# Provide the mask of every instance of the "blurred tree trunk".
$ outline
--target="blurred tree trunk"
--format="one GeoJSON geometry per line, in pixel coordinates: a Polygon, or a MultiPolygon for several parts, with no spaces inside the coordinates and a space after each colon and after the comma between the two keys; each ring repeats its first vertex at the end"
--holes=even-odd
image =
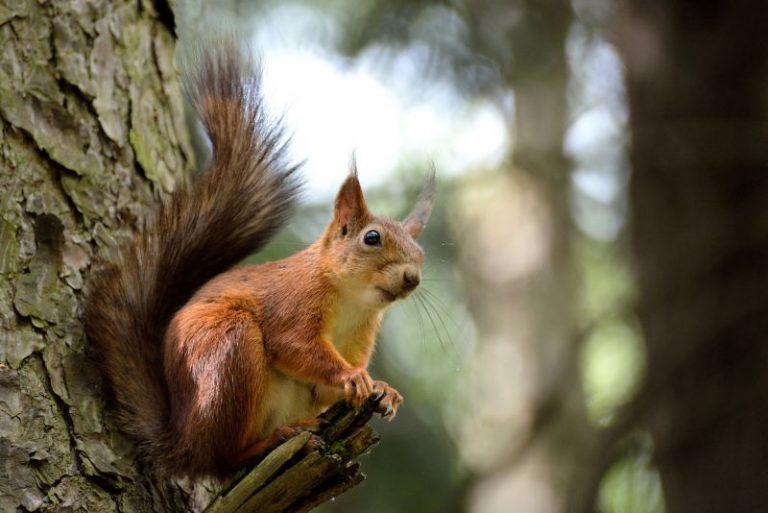
{"type": "Polygon", "coordinates": [[[486,199],[468,220],[468,239],[463,241],[464,271],[476,281],[467,294],[478,329],[480,387],[495,390],[485,418],[475,419],[477,424],[508,431],[487,436],[503,443],[492,456],[497,468],[476,483],[473,499],[473,511],[527,511],[550,512],[564,510],[581,460],[589,445],[589,433],[578,369],[578,339],[575,312],[577,293],[571,248],[572,226],[569,209],[570,165],[563,153],[563,141],[568,122],[567,90],[569,74],[565,45],[572,18],[570,3],[564,0],[518,2],[510,5],[493,2],[475,11],[478,33],[502,20],[515,20],[507,35],[511,63],[504,71],[508,88],[514,92],[514,117],[510,120],[514,145],[510,169],[505,176],[488,177],[486,199]],[[475,253],[473,248],[498,248],[493,254],[475,253]],[[494,369],[501,363],[520,362],[514,368],[494,369]]]}
{"type": "Polygon", "coordinates": [[[109,246],[123,237],[190,166],[183,107],[172,60],[175,43],[166,2],[117,0],[97,2],[12,0],[0,4],[0,274],[0,505],[1,511],[154,512],[182,510],[190,498],[174,485],[156,486],[136,464],[130,443],[123,439],[105,411],[98,370],[88,358],[80,318],[83,282],[96,248],[109,246]]]}
{"type": "MultiPolygon", "coordinates": [[[[512,77],[515,100],[513,173],[522,173],[531,181],[548,211],[545,234],[549,238],[541,268],[528,278],[528,284],[513,292],[520,302],[535,313],[532,317],[534,324],[527,337],[535,356],[533,363],[537,367],[534,386],[538,393],[534,396],[532,431],[534,448],[546,462],[551,487],[555,495],[554,511],[565,511],[578,492],[581,471],[591,447],[591,429],[588,423],[579,365],[581,334],[577,319],[579,293],[572,244],[574,234],[570,208],[571,164],[563,153],[565,134],[569,124],[568,93],[570,72],[567,57],[567,41],[573,18],[570,2],[566,0],[528,0],[525,4],[524,30],[518,41],[513,38],[512,50],[520,54],[520,62],[512,77]]],[[[511,305],[514,313],[519,305],[511,305]]]]}
{"type": "Polygon", "coordinates": [[[768,511],[768,295],[768,129],[768,54],[763,43],[768,29],[768,9],[759,3],[742,0],[699,2],[633,0],[627,3],[617,40],[624,58],[631,116],[633,177],[629,188],[641,299],[640,315],[647,342],[648,376],[639,404],[640,421],[652,432],[668,512],[768,511]]]}

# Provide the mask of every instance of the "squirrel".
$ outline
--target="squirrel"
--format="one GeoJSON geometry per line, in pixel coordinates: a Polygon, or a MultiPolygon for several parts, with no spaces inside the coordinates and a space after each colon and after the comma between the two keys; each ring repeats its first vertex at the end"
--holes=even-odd
{"type": "Polygon", "coordinates": [[[304,250],[281,260],[258,265],[235,265],[262,247],[287,219],[296,204],[300,188],[296,165],[286,162],[286,142],[279,125],[269,121],[263,109],[259,66],[232,41],[201,48],[184,79],[184,87],[213,145],[211,164],[190,183],[180,185],[138,233],[91,275],[84,313],[85,332],[111,389],[123,430],[138,442],[139,453],[162,475],[224,477],[245,465],[262,459],[270,450],[302,430],[317,428],[317,415],[341,399],[358,408],[371,394],[379,395],[378,412],[391,420],[404,398],[385,382],[373,380],[366,370],[385,308],[408,295],[419,285],[424,254],[416,240],[428,221],[434,197],[434,171],[430,174],[410,214],[401,222],[378,216],[368,211],[354,162],[335,199],[333,217],[319,239],[304,250]]]}

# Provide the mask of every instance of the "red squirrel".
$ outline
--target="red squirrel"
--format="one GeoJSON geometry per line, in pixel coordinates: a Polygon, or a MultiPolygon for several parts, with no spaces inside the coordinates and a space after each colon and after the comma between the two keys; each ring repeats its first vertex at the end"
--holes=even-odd
{"type": "Polygon", "coordinates": [[[391,419],[404,399],[387,383],[373,380],[366,370],[385,308],[407,296],[419,285],[424,253],[416,240],[428,221],[434,194],[434,173],[428,179],[411,213],[401,223],[369,212],[354,167],[335,198],[333,218],[320,238],[306,249],[284,259],[260,265],[234,265],[264,246],[293,210],[299,189],[296,166],[287,163],[281,129],[268,121],[263,110],[258,67],[231,42],[200,49],[184,87],[205,128],[213,146],[212,164],[189,185],[180,185],[152,219],[91,277],[85,309],[85,330],[113,392],[124,431],[138,441],[140,452],[162,475],[225,476],[266,453],[301,430],[316,426],[316,416],[341,398],[358,408],[373,392],[380,396],[380,414],[391,419]]]}

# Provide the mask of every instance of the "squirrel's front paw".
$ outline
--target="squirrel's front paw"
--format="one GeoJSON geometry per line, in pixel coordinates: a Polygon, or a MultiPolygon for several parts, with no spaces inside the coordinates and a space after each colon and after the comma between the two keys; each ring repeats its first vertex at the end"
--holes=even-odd
{"type": "Polygon", "coordinates": [[[383,381],[378,380],[374,382],[373,388],[374,392],[378,394],[380,398],[376,410],[382,417],[390,421],[394,418],[400,405],[402,404],[404,400],[401,394],[395,389],[383,381]]]}
{"type": "Polygon", "coordinates": [[[362,404],[373,392],[373,381],[365,369],[361,368],[352,368],[344,371],[341,379],[341,383],[343,387],[346,401],[354,407],[359,408],[362,404]]]}

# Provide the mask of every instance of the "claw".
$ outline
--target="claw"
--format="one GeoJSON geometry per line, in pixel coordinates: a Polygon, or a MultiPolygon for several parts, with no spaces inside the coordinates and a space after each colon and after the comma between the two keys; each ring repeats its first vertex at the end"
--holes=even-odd
{"type": "Polygon", "coordinates": [[[376,412],[383,418],[390,421],[395,417],[398,408],[403,402],[402,396],[394,389],[386,383],[382,381],[376,381],[374,385],[375,387],[375,400],[377,401],[376,412]]]}
{"type": "Polygon", "coordinates": [[[309,438],[307,442],[302,449],[302,454],[309,454],[315,451],[321,451],[325,450],[326,446],[326,442],[320,437],[318,435],[312,434],[309,438]]]}

